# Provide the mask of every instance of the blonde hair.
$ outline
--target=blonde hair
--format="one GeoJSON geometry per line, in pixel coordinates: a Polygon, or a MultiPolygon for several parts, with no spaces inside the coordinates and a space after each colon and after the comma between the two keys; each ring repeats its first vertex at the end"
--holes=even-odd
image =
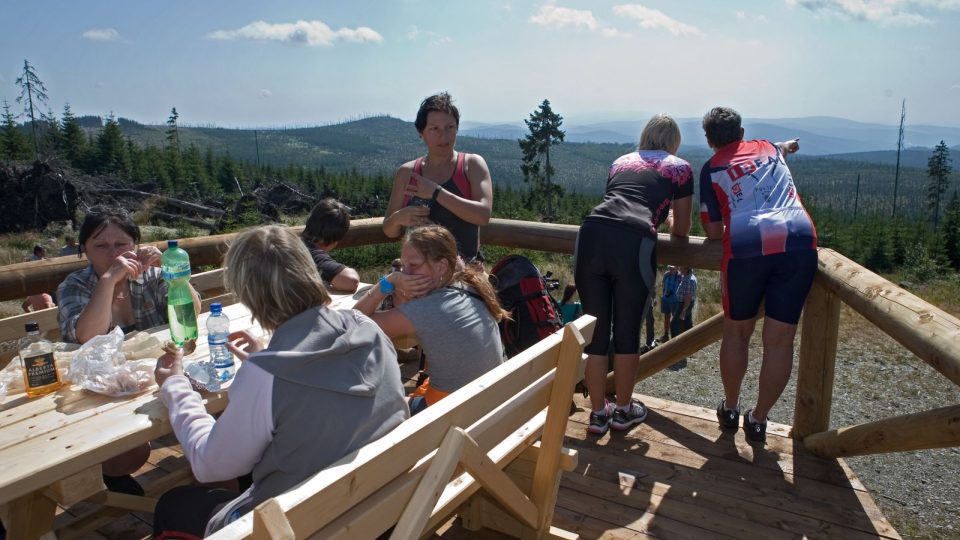
{"type": "Polygon", "coordinates": [[[497,322],[509,317],[509,313],[503,309],[498,300],[494,289],[484,275],[470,267],[458,268],[458,256],[456,243],[452,234],[444,227],[437,225],[428,225],[408,230],[403,244],[413,246],[431,265],[443,260],[447,262],[448,275],[443,276],[442,287],[454,282],[462,282],[473,288],[482,299],[488,311],[497,322]]]}
{"type": "Polygon", "coordinates": [[[652,117],[643,130],[640,138],[639,145],[639,150],[663,150],[673,153],[678,149],[681,141],[681,134],[678,125],[670,116],[661,113],[652,117]]]}
{"type": "Polygon", "coordinates": [[[310,254],[300,237],[285,227],[273,225],[249,230],[238,235],[231,245],[225,257],[224,286],[234,293],[239,301],[249,308],[253,317],[265,331],[272,332],[289,319],[313,307],[329,304],[331,300],[310,254]]]}

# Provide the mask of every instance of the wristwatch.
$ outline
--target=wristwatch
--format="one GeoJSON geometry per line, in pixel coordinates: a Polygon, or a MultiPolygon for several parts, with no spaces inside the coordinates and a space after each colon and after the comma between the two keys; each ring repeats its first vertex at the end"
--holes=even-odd
{"type": "Polygon", "coordinates": [[[435,189],[431,198],[431,204],[436,204],[438,199],[439,194],[442,190],[443,189],[441,185],[437,185],[436,189],[435,189]]]}

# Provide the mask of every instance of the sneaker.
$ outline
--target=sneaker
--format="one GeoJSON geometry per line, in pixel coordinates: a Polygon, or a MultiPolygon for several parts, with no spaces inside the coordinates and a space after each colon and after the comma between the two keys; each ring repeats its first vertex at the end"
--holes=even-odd
{"type": "Polygon", "coordinates": [[[613,418],[610,426],[615,430],[620,431],[628,430],[633,426],[641,423],[647,418],[647,409],[643,403],[636,399],[632,399],[629,407],[626,411],[616,407],[613,412],[613,418]]]}
{"type": "Polygon", "coordinates": [[[740,417],[739,406],[737,409],[729,410],[725,409],[725,399],[722,399],[717,408],[717,416],[721,428],[726,429],[732,429],[736,430],[739,426],[739,415],[740,417]]]}
{"type": "Polygon", "coordinates": [[[754,443],[765,443],[765,433],[767,422],[759,423],[750,422],[750,415],[753,410],[747,410],[743,417],[743,427],[747,440],[754,443]]]}
{"type": "Polygon", "coordinates": [[[661,343],[664,343],[668,341],[669,340],[669,336],[666,334],[664,334],[658,338],[657,341],[661,343]]]}
{"type": "Polygon", "coordinates": [[[610,426],[613,415],[613,404],[609,402],[605,402],[604,412],[602,413],[591,412],[589,424],[587,431],[592,434],[601,435],[605,434],[610,426]]]}

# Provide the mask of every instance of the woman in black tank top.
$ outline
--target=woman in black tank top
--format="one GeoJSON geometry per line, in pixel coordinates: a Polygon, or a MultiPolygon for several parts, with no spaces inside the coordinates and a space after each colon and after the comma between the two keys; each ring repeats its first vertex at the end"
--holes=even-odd
{"type": "Polygon", "coordinates": [[[480,258],[479,227],[488,223],[492,213],[493,191],[489,170],[481,155],[456,152],[455,145],[459,122],[459,112],[448,93],[442,93],[426,98],[421,104],[414,125],[428,149],[426,155],[403,164],[398,169],[383,225],[384,232],[391,238],[399,237],[405,229],[433,222],[446,227],[456,238],[459,255],[467,262],[480,258]]]}

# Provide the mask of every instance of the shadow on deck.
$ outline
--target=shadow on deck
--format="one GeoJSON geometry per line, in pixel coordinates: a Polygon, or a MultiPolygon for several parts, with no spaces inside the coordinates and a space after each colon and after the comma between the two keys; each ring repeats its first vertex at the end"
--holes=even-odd
{"type": "MultiPolygon", "coordinates": [[[[589,404],[577,395],[578,412],[568,421],[565,446],[579,450],[579,467],[563,476],[553,524],[587,538],[623,539],[660,538],[900,538],[863,485],[842,460],[826,460],[815,457],[789,436],[789,426],[770,423],[765,448],[756,450],[746,442],[742,431],[721,432],[713,410],[639,395],[651,411],[646,422],[625,433],[611,431],[601,437],[586,434],[589,404]]],[[[441,533],[444,538],[500,538],[497,534],[478,534],[453,525],[441,533]]]]}
{"type": "MultiPolygon", "coordinates": [[[[815,457],[789,436],[789,426],[770,423],[765,448],[756,450],[745,441],[742,430],[721,433],[713,410],[639,395],[651,410],[645,423],[625,433],[611,431],[602,437],[587,435],[588,401],[576,396],[578,410],[568,421],[565,445],[580,452],[577,470],[563,475],[553,524],[587,538],[625,539],[660,538],[900,538],[863,485],[842,460],[826,460],[815,457]]],[[[118,513],[102,516],[97,532],[84,534],[78,537],[101,540],[150,538],[151,513],[118,513]]],[[[137,477],[145,485],[171,472],[181,471],[188,466],[172,435],[154,443],[151,459],[137,477]]],[[[437,531],[441,538],[502,538],[498,533],[466,531],[454,520],[437,531]]],[[[94,506],[81,502],[59,517],[63,521],[91,510],[94,506]]]]}

